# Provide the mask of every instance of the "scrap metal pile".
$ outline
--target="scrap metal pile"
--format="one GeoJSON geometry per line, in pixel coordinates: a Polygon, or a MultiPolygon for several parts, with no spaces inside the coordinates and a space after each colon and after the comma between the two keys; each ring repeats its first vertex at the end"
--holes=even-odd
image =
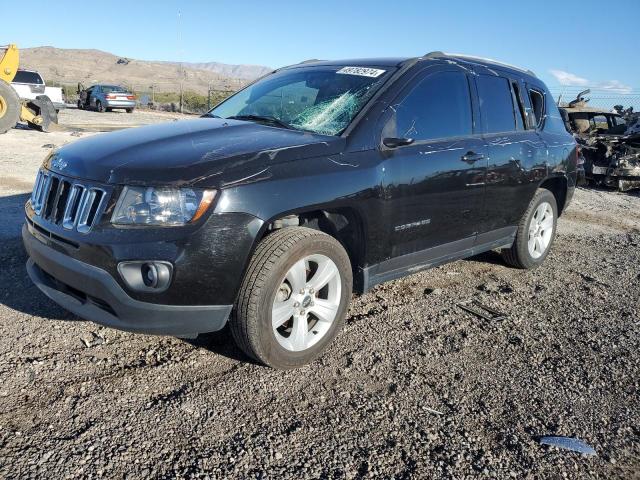
{"type": "Polygon", "coordinates": [[[590,92],[586,90],[578,95],[576,99],[566,105],[561,105],[560,109],[568,128],[574,135],[581,149],[584,160],[585,178],[593,184],[615,187],[621,191],[625,191],[640,187],[640,115],[631,108],[625,110],[617,105],[614,112],[587,106],[588,99],[582,96],[590,92]]]}

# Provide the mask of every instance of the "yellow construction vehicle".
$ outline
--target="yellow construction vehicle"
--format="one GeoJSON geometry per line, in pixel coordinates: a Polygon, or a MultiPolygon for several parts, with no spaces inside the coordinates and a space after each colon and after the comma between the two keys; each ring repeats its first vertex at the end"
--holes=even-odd
{"type": "Polygon", "coordinates": [[[57,123],[57,116],[53,105],[48,97],[39,97],[32,101],[21,100],[11,84],[18,70],[19,60],[19,52],[16,44],[10,44],[6,46],[0,46],[0,134],[5,133],[16,125],[19,120],[26,122],[31,127],[43,131],[49,131],[52,124],[57,123]]]}

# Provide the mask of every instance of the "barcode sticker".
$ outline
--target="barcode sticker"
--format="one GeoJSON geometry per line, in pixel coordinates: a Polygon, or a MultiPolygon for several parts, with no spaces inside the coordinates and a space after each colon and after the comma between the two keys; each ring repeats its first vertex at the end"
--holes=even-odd
{"type": "Polygon", "coordinates": [[[385,70],[365,67],[360,67],[351,66],[347,67],[343,67],[335,73],[342,74],[355,75],[376,78],[385,73],[385,70]]]}

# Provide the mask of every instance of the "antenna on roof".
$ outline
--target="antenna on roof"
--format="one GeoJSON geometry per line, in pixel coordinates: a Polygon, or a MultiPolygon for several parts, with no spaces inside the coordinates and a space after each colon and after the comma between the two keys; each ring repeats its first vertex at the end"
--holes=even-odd
{"type": "Polygon", "coordinates": [[[437,58],[445,56],[444,52],[440,51],[433,51],[423,55],[423,58],[437,58]]]}

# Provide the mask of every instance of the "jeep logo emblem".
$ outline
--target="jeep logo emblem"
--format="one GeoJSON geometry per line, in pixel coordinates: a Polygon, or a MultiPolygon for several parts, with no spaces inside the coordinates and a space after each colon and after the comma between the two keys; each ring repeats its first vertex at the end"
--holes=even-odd
{"type": "Polygon", "coordinates": [[[56,169],[61,170],[67,167],[68,163],[62,159],[60,158],[53,160],[51,166],[56,169]]]}

